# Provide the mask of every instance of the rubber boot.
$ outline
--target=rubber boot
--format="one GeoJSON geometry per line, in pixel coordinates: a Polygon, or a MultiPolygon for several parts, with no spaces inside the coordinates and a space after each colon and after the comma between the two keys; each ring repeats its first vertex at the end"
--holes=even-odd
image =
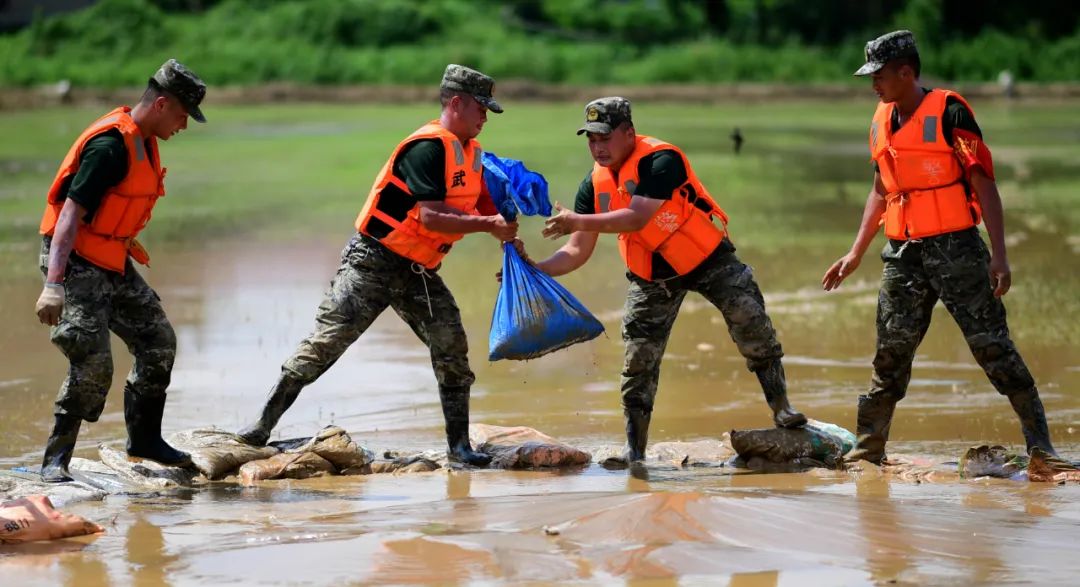
{"type": "Polygon", "coordinates": [[[1026,442],[1026,449],[1028,454],[1032,453],[1033,449],[1037,448],[1054,457],[1058,456],[1051,443],[1045,412],[1036,387],[1029,390],[1008,396],[1011,404],[1021,423],[1022,432],[1026,442]]]}
{"type": "Polygon", "coordinates": [[[304,386],[300,381],[283,372],[279,379],[269,393],[259,418],[256,422],[237,433],[245,442],[257,446],[264,446],[269,439],[271,432],[287,409],[294,403],[304,386]]]}
{"type": "Polygon", "coordinates": [[[774,425],[779,428],[798,428],[804,426],[807,422],[806,416],[792,408],[787,397],[786,379],[784,370],[781,362],[777,360],[772,362],[766,367],[755,372],[764,393],[767,402],[773,413],[774,425]]]}
{"type": "Polygon", "coordinates": [[[632,466],[643,463],[646,457],[646,450],[648,439],[648,433],[651,420],[651,412],[636,408],[624,408],[624,416],[627,442],[626,447],[622,455],[605,459],[601,464],[604,468],[619,470],[632,466]]]}
{"type": "Polygon", "coordinates": [[[166,398],[165,394],[149,397],[136,394],[125,387],[124,398],[125,421],[128,433],[127,452],[128,456],[149,459],[166,466],[185,467],[193,465],[189,453],[175,449],[161,438],[161,425],[166,398]]]}
{"type": "Polygon", "coordinates": [[[624,416],[626,424],[627,446],[625,457],[628,463],[644,461],[646,457],[646,450],[648,439],[648,433],[651,420],[651,413],[638,409],[625,409],[624,416]]]}
{"type": "Polygon", "coordinates": [[[881,464],[885,458],[885,448],[889,435],[891,424],[897,401],[882,394],[860,395],[858,401],[857,430],[857,441],[855,447],[844,456],[844,461],[848,463],[865,460],[877,465],[881,464]]]}
{"type": "Polygon", "coordinates": [[[73,480],[68,470],[68,466],[72,455],[81,425],[82,419],[76,416],[56,414],[52,432],[47,441],[40,474],[43,482],[50,483],[59,483],[73,480]]]}
{"type": "Polygon", "coordinates": [[[471,446],[469,438],[469,389],[456,387],[452,388],[440,388],[440,398],[444,416],[448,450],[448,457],[451,462],[457,462],[476,467],[484,467],[490,464],[491,456],[475,451],[471,446]]]}

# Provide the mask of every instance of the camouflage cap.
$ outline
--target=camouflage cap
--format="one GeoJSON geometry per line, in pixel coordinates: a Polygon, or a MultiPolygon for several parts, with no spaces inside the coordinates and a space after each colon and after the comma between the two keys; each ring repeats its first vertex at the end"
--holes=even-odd
{"type": "Polygon", "coordinates": [[[883,68],[888,61],[898,58],[918,55],[914,37],[912,32],[907,30],[899,30],[888,33],[868,42],[865,47],[866,63],[853,74],[857,76],[865,76],[876,72],[883,68]]]}
{"type": "Polygon", "coordinates": [[[150,80],[177,98],[185,108],[190,116],[198,122],[205,123],[206,119],[199,107],[206,93],[206,85],[196,74],[174,59],[169,59],[159,69],[150,80]]]}
{"type": "Polygon", "coordinates": [[[627,122],[632,124],[631,115],[631,104],[628,99],[621,97],[606,97],[593,100],[585,106],[585,125],[576,131],[578,135],[588,132],[599,134],[609,134],[622,123],[627,122]]]}
{"type": "Polygon", "coordinates": [[[502,113],[503,109],[493,97],[494,81],[491,77],[473,69],[458,64],[449,64],[446,68],[440,86],[441,88],[470,94],[475,100],[491,111],[497,113],[502,113]]]}

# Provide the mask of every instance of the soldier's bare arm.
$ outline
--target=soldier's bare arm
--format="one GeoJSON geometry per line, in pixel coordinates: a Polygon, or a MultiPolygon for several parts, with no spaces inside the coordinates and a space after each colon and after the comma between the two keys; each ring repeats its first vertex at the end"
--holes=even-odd
{"type": "Polygon", "coordinates": [[[511,241],[517,236],[518,222],[508,222],[500,215],[474,216],[453,208],[441,201],[420,201],[420,221],[427,229],[439,232],[465,234],[482,232],[491,234],[502,242],[511,241]]]}
{"type": "Polygon", "coordinates": [[[70,255],[74,245],[78,227],[86,213],[86,209],[69,197],[65,202],[61,210],[50,248],[47,278],[48,283],[61,283],[63,278],[70,255]]]}
{"type": "Polygon", "coordinates": [[[994,290],[995,297],[1000,297],[1006,294],[1011,286],[1011,271],[1008,261],[1004,233],[1004,219],[1002,202],[995,181],[989,177],[979,168],[974,168],[969,175],[973,189],[978,196],[983,218],[991,243],[991,258],[989,270],[994,290]]]}
{"type": "Polygon", "coordinates": [[[46,283],[34,309],[41,323],[53,326],[57,325],[65,302],[65,295],[63,280],[66,268],[75,240],[79,225],[86,213],[86,209],[70,198],[65,201],[59,215],[52,239],[47,269],[46,283]]]}
{"type": "Polygon", "coordinates": [[[859,229],[855,240],[849,252],[834,263],[827,271],[822,280],[822,286],[827,292],[837,288],[843,280],[857,269],[863,256],[877,233],[880,219],[886,208],[885,190],[879,173],[875,173],[873,186],[868,195],[859,229]]]}
{"type": "Polygon", "coordinates": [[[552,239],[577,232],[614,233],[634,232],[643,229],[665,200],[638,196],[633,196],[628,208],[596,214],[577,214],[556,204],[557,215],[547,219],[542,235],[552,239]]]}
{"type": "Polygon", "coordinates": [[[554,276],[564,275],[573,271],[585,264],[591,256],[595,248],[599,236],[597,232],[585,232],[580,231],[572,233],[566,245],[564,245],[549,258],[536,263],[535,266],[549,275],[554,276]]]}

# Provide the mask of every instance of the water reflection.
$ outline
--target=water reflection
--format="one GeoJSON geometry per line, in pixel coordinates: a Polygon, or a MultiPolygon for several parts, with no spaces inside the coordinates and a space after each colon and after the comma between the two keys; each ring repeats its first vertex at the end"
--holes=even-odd
{"type": "Polygon", "coordinates": [[[171,586],[170,576],[172,568],[180,559],[175,555],[168,552],[161,528],[150,521],[144,516],[138,516],[128,527],[126,535],[126,548],[128,567],[132,584],[139,587],[171,586]]]}

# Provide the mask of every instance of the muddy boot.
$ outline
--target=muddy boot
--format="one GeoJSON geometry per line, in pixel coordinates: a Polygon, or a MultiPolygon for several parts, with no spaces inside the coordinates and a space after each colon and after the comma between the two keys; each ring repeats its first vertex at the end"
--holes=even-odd
{"type": "Polygon", "coordinates": [[[885,458],[885,446],[887,442],[891,426],[891,422],[895,409],[896,401],[881,394],[873,395],[860,395],[858,401],[857,430],[857,441],[855,447],[844,456],[844,462],[849,463],[865,460],[877,465],[881,464],[885,458]]]}
{"type": "Polygon", "coordinates": [[[161,425],[166,398],[165,394],[148,397],[136,394],[125,387],[124,398],[125,421],[128,433],[127,454],[131,457],[145,458],[166,466],[185,467],[193,465],[190,455],[174,448],[164,441],[161,436],[161,425]]]}
{"type": "Polygon", "coordinates": [[[1028,454],[1032,453],[1033,449],[1037,448],[1054,457],[1058,456],[1051,443],[1045,412],[1036,387],[1029,390],[1008,396],[1011,404],[1021,423],[1022,432],[1026,442],[1026,449],[1028,454]]]}
{"type": "Polygon", "coordinates": [[[463,463],[475,467],[485,467],[491,462],[491,456],[473,450],[469,438],[469,387],[440,387],[440,398],[445,421],[445,426],[448,448],[448,457],[451,462],[463,463]]]}
{"type": "Polygon", "coordinates": [[[773,413],[774,425],[779,428],[798,428],[804,426],[807,422],[806,416],[792,408],[787,397],[786,379],[782,363],[777,359],[764,368],[755,372],[763,391],[768,404],[773,413]]]}
{"type": "Polygon", "coordinates": [[[626,424],[627,444],[627,449],[624,456],[628,463],[644,461],[646,457],[646,450],[648,439],[648,433],[651,420],[651,412],[638,409],[626,409],[624,415],[626,424]]]}
{"type": "Polygon", "coordinates": [[[606,458],[601,464],[604,468],[620,470],[644,461],[646,457],[645,453],[648,439],[648,432],[651,419],[651,412],[636,409],[624,409],[624,416],[626,428],[627,444],[622,456],[606,458]]]}
{"type": "Polygon", "coordinates": [[[56,414],[53,431],[47,441],[41,469],[41,477],[43,482],[50,483],[56,483],[72,481],[68,468],[69,463],[72,456],[82,420],[76,416],[56,414]]]}
{"type": "Polygon", "coordinates": [[[272,430],[286,410],[294,403],[304,386],[301,382],[283,372],[281,376],[270,392],[258,420],[239,432],[238,435],[247,443],[257,446],[264,446],[268,440],[272,430]]]}

